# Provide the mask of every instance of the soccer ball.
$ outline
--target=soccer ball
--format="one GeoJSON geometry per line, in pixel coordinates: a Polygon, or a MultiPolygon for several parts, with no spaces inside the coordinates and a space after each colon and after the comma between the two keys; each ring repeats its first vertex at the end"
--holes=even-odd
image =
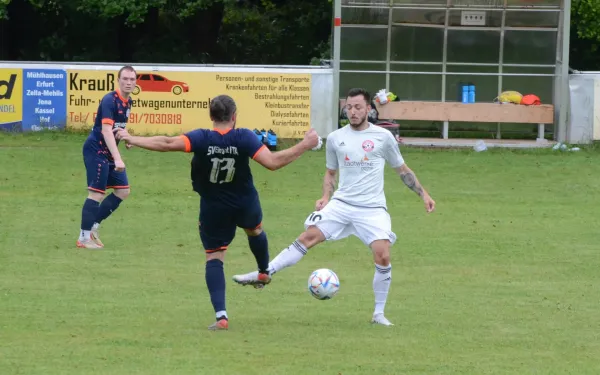
{"type": "Polygon", "coordinates": [[[333,298],[338,291],[340,286],[339,278],[331,269],[319,269],[312,272],[308,280],[308,289],[312,296],[320,300],[327,300],[333,298]]]}

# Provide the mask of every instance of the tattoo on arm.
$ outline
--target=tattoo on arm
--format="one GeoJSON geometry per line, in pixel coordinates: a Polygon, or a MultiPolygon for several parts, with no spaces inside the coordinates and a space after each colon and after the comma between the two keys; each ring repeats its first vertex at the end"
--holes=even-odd
{"type": "Polygon", "coordinates": [[[423,198],[423,188],[418,181],[415,175],[412,171],[410,171],[405,173],[401,173],[400,176],[403,182],[408,188],[412,190],[418,195],[423,198]]]}
{"type": "Polygon", "coordinates": [[[329,193],[332,194],[334,193],[335,189],[335,182],[333,178],[329,181],[329,193]]]}
{"type": "Polygon", "coordinates": [[[331,196],[334,193],[335,189],[335,176],[333,176],[329,174],[327,174],[325,178],[323,189],[324,196],[325,195],[331,196]]]}

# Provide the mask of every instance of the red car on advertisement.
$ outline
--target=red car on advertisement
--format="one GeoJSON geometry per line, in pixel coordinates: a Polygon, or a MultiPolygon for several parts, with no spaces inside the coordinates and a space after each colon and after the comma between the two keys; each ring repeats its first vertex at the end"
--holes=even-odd
{"type": "Polygon", "coordinates": [[[189,87],[187,83],[179,81],[170,80],[165,77],[164,76],[152,73],[142,73],[137,75],[137,79],[136,86],[132,93],[137,96],[141,91],[148,92],[171,92],[176,95],[179,95],[184,92],[189,92],[189,87]]]}

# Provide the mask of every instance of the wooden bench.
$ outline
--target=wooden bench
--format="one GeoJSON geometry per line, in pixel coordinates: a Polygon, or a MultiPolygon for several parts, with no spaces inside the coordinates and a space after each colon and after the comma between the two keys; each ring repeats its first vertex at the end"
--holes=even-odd
{"type": "MultiPolygon", "coordinates": [[[[474,122],[497,123],[515,123],[538,124],[538,140],[544,140],[545,124],[554,124],[554,105],[548,105],[526,106],[524,105],[489,103],[477,103],[467,104],[454,102],[397,101],[399,102],[389,102],[384,105],[376,105],[379,113],[379,120],[405,120],[438,121],[443,122],[443,138],[448,139],[449,122],[474,122]]],[[[345,99],[340,99],[340,110],[345,104],[345,99]]]]}

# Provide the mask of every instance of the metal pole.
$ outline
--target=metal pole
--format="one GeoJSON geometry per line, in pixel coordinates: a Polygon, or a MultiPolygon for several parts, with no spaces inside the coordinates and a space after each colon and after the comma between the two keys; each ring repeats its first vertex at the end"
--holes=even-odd
{"type": "MultiPolygon", "coordinates": [[[[498,86],[498,90],[497,95],[501,95],[503,84],[503,70],[504,48],[505,31],[506,19],[506,14],[507,0],[504,0],[501,19],[500,45],[499,48],[499,67],[498,86]]],[[[497,123],[497,127],[496,138],[501,140],[501,123],[497,123]]]]}
{"type": "MultiPolygon", "coordinates": [[[[447,62],[447,42],[448,38],[449,16],[450,8],[451,4],[451,0],[448,0],[446,6],[445,12],[444,33],[443,43],[442,70],[442,78],[441,91],[442,89],[441,96],[441,101],[444,102],[446,101],[446,82],[447,62]]],[[[444,127],[447,128],[447,126],[444,127]]]]}
{"type": "Polygon", "coordinates": [[[390,89],[390,77],[389,70],[390,72],[391,49],[392,30],[393,16],[393,0],[390,0],[389,6],[388,23],[387,37],[386,66],[386,74],[385,89],[389,91],[390,89]]]}
{"type": "Polygon", "coordinates": [[[567,139],[567,131],[569,119],[568,111],[570,110],[569,99],[570,99],[569,82],[569,63],[570,41],[571,7],[571,0],[563,0],[562,25],[562,46],[561,71],[557,73],[560,75],[559,96],[559,102],[555,104],[555,110],[558,104],[558,121],[557,142],[565,142],[567,139]]]}
{"type": "Polygon", "coordinates": [[[339,125],[339,120],[340,76],[341,41],[341,0],[334,0],[334,14],[333,45],[333,93],[332,98],[333,102],[332,111],[332,119],[334,123],[331,129],[333,131],[337,129],[339,125]]]}

